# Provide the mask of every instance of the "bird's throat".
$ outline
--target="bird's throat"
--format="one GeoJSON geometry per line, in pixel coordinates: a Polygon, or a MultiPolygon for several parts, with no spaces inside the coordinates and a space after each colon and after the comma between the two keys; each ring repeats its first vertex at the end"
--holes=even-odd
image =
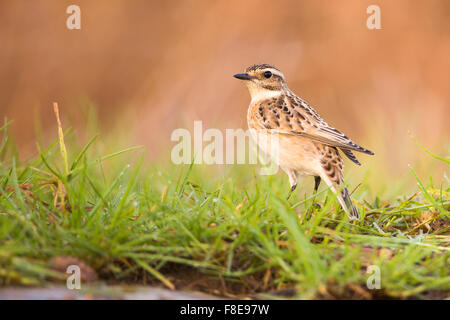
{"type": "Polygon", "coordinates": [[[249,92],[251,96],[251,102],[253,103],[257,101],[268,99],[280,96],[283,93],[282,90],[273,90],[267,89],[250,84],[248,85],[247,85],[249,92]]]}

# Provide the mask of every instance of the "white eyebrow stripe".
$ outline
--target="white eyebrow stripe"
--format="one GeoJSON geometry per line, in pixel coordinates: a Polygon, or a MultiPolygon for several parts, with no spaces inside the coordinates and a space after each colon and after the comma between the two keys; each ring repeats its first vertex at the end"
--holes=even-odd
{"type": "Polygon", "coordinates": [[[279,71],[275,69],[271,68],[269,68],[265,70],[272,72],[271,73],[280,77],[283,79],[284,79],[284,75],[279,71]]]}

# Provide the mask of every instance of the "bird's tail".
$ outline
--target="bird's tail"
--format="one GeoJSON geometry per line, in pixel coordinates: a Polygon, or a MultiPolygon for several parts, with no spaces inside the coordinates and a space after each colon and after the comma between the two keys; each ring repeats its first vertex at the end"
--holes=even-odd
{"type": "Polygon", "coordinates": [[[340,196],[339,194],[339,199],[341,204],[348,215],[350,220],[359,220],[359,215],[357,210],[352,201],[349,193],[347,188],[345,186],[342,190],[340,196]]]}

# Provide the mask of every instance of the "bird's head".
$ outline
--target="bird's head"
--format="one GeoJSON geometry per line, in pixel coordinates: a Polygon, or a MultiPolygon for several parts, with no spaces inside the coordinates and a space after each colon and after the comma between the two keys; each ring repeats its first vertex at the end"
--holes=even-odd
{"type": "Polygon", "coordinates": [[[257,99],[262,99],[273,96],[279,95],[283,90],[287,88],[284,76],[278,69],[273,66],[266,64],[255,64],[245,69],[244,73],[235,74],[234,77],[238,79],[243,80],[247,86],[249,90],[252,100],[257,99]]]}

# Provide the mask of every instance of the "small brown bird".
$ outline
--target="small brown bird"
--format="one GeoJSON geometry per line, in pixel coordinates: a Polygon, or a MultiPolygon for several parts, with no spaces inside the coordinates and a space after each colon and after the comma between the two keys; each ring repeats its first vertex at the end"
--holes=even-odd
{"type": "Polygon", "coordinates": [[[294,94],[287,86],[284,75],[276,67],[266,64],[258,64],[248,67],[244,72],[233,76],[244,81],[248,88],[251,96],[251,100],[247,115],[248,126],[259,146],[271,156],[276,162],[288,175],[291,187],[288,198],[297,186],[297,176],[310,175],[315,177],[314,193],[316,192],[322,179],[336,193],[340,203],[348,215],[350,220],[359,219],[358,213],[343,182],[343,161],[338,150],[342,151],[350,160],[360,165],[352,151],[357,151],[371,155],[375,153],[356,144],[344,134],[327,124],[309,104],[294,94]],[[267,141],[269,136],[277,135],[277,146],[276,151],[267,148],[267,141]]]}

